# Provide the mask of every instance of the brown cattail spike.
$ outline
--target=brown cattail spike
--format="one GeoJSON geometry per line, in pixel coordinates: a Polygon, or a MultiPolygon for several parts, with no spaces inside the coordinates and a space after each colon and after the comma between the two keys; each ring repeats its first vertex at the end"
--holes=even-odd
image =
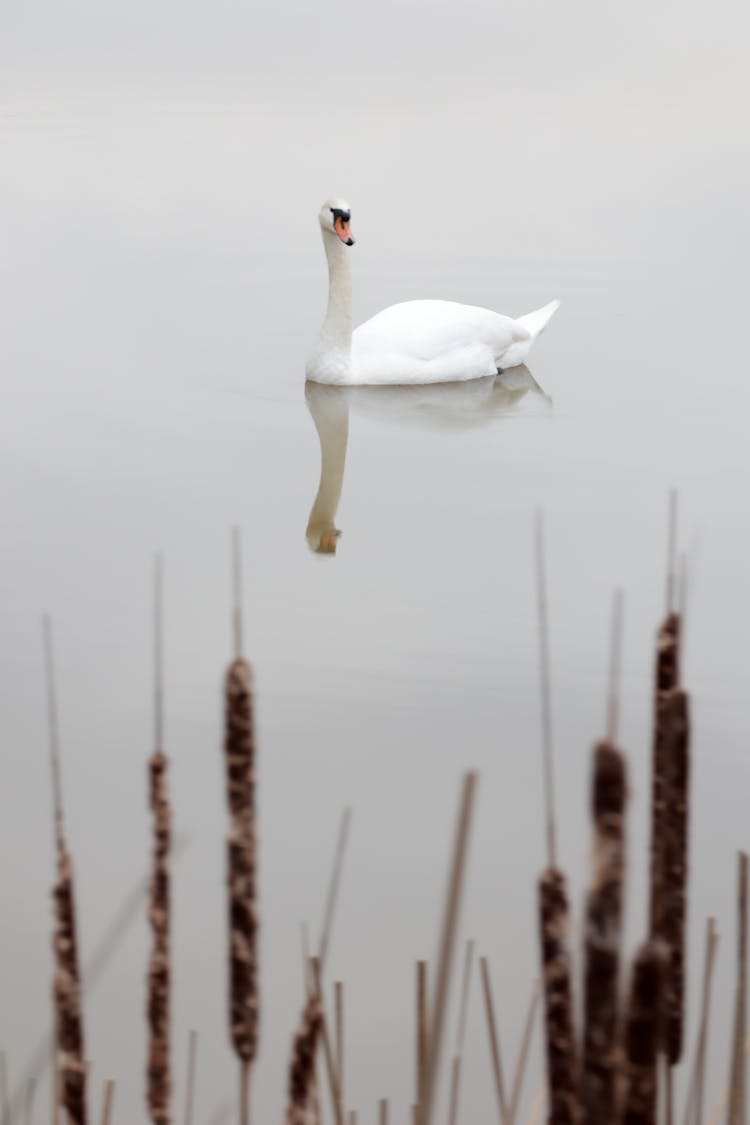
{"type": "Polygon", "coordinates": [[[147,1072],[147,1101],[150,1119],[160,1125],[166,1125],[171,1119],[170,1101],[171,1091],[170,1060],[170,894],[169,857],[171,835],[171,817],[167,786],[167,760],[163,752],[159,751],[152,756],[149,765],[150,789],[150,805],[153,816],[153,870],[150,891],[149,919],[153,936],[153,947],[149,964],[147,987],[148,994],[147,1013],[149,1028],[149,1052],[147,1072]]]}
{"type": "Polygon", "coordinates": [[[228,848],[230,1003],[230,1032],[235,1051],[242,1062],[249,1063],[256,1057],[258,1042],[259,995],[257,945],[258,931],[256,875],[255,769],[255,747],[252,708],[252,684],[250,666],[239,658],[229,666],[225,683],[225,753],[227,772],[227,796],[231,819],[228,848]]]}
{"type": "Polygon", "coordinates": [[[286,1125],[307,1125],[307,1107],[314,1071],[314,1065],[317,1043],[322,1028],[323,1010],[317,995],[311,995],[307,1001],[300,1025],[294,1037],[290,1064],[288,1090],[288,1104],[286,1116],[286,1125]]]}
{"type": "Polygon", "coordinates": [[[673,1067],[681,1060],[683,1048],[685,998],[685,945],[688,848],[689,768],[689,711],[687,693],[678,689],[668,693],[666,699],[667,743],[665,749],[665,777],[669,796],[664,812],[664,829],[663,886],[664,904],[661,922],[661,936],[668,946],[668,963],[665,993],[665,1012],[664,1035],[668,1063],[673,1067]]]}
{"type": "Polygon", "coordinates": [[[669,737],[669,695],[679,684],[679,648],[680,618],[672,612],[664,621],[657,635],[656,666],[655,670],[654,723],[652,755],[652,813],[651,838],[650,931],[652,939],[660,938],[662,931],[664,896],[665,811],[667,800],[667,756],[669,737]]]}
{"type": "Polygon", "coordinates": [[[626,1076],[627,1084],[622,1125],[656,1125],[657,1097],[657,1072],[665,963],[664,947],[659,942],[650,942],[641,947],[636,957],[633,969],[625,1030],[626,1076]]]}
{"type": "Polygon", "coordinates": [[[586,905],[584,989],[584,1031],[582,1093],[583,1119],[586,1125],[594,1125],[615,1120],[616,1086],[617,1071],[618,991],[624,864],[624,815],[626,792],[625,764],[622,754],[608,742],[600,742],[594,750],[592,809],[595,833],[594,844],[594,875],[586,905]]]}
{"type": "Polygon", "coordinates": [[[551,867],[542,876],[539,883],[540,931],[542,957],[542,974],[545,1001],[546,1049],[549,1096],[549,1125],[575,1125],[579,1121],[578,1068],[574,1028],[570,958],[568,946],[568,904],[564,875],[559,871],[551,867]]]}
{"type": "Polygon", "coordinates": [[[59,743],[51,628],[49,619],[45,617],[43,625],[44,633],[50,739],[58,878],[53,888],[54,911],[56,920],[53,936],[56,969],[53,984],[57,1048],[62,1057],[59,1068],[59,1101],[66,1111],[71,1125],[85,1125],[87,1119],[86,1106],[86,1068],[84,1060],[84,1040],[72,860],[65,841],[59,761],[59,743]]]}

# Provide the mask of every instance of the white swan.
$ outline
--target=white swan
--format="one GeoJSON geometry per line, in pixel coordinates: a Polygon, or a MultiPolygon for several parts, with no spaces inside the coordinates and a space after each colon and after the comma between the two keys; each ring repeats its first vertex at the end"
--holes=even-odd
{"type": "Polygon", "coordinates": [[[559,306],[557,299],[535,311],[515,319],[479,307],[441,300],[418,300],[392,305],[352,332],[351,279],[349,248],[355,243],[350,231],[350,206],[344,199],[328,199],[322,206],[319,217],[329,269],[329,297],[326,315],[317,343],[306,367],[307,378],[316,382],[343,385],[378,384],[418,384],[462,381],[489,376],[524,362],[536,337],[541,333],[559,306]]]}

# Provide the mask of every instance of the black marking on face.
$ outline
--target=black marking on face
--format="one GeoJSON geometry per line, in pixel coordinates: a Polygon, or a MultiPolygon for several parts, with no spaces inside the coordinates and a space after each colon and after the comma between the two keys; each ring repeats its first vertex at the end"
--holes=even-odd
{"type": "Polygon", "coordinates": [[[330,208],[331,211],[334,217],[334,223],[337,218],[343,222],[349,222],[351,218],[351,211],[338,208],[330,208]]]}

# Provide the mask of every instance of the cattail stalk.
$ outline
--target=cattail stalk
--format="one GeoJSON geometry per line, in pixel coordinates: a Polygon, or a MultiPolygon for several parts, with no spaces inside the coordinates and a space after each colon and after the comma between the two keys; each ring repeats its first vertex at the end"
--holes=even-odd
{"type": "Polygon", "coordinates": [[[256,818],[255,799],[255,736],[253,716],[252,675],[250,666],[241,654],[242,642],[240,593],[241,562],[239,534],[234,532],[234,574],[235,578],[234,619],[235,658],[228,668],[225,679],[225,725],[224,742],[227,800],[230,817],[230,829],[227,841],[229,950],[229,1021],[231,1041],[240,1063],[240,1125],[250,1125],[249,1092],[250,1068],[257,1055],[259,1030],[259,999],[256,818]]]}
{"type": "Polygon", "coordinates": [[[188,1046],[187,1076],[185,1106],[185,1125],[193,1125],[194,1115],[195,1087],[198,1035],[198,1031],[192,1028],[189,1032],[188,1046]]]}
{"type": "Polygon", "coordinates": [[[379,1125],[389,1125],[389,1103],[387,1097],[379,1100],[379,1125]]]}
{"type": "Polygon", "coordinates": [[[473,813],[477,774],[470,772],[464,775],[452,858],[448,879],[438,955],[436,965],[434,990],[431,1003],[428,1039],[427,1073],[423,1104],[420,1108],[420,1125],[432,1125],[444,1027],[446,1006],[459,912],[465,874],[468,845],[473,813]]]}
{"type": "Polygon", "coordinates": [[[146,1100],[150,1119],[157,1125],[167,1125],[171,1120],[170,1022],[171,967],[170,960],[170,880],[169,861],[171,838],[171,814],[167,782],[168,761],[163,749],[162,601],[161,560],[157,558],[155,578],[155,750],[149,762],[149,801],[153,819],[152,873],[150,887],[149,920],[153,937],[153,942],[147,977],[147,1017],[149,1029],[146,1100]]]}
{"type": "Polygon", "coordinates": [[[746,1087],[746,1071],[745,1042],[747,1031],[747,970],[748,948],[748,855],[740,852],[738,859],[737,972],[735,991],[735,1008],[731,1063],[730,1092],[727,1125],[745,1125],[746,1087]]]}
{"type": "Polygon", "coordinates": [[[501,1125],[509,1125],[510,1117],[506,1098],[502,1062],[493,995],[488,961],[486,957],[481,957],[479,962],[481,975],[490,1050],[499,1114],[501,1125]]]}
{"type": "Polygon", "coordinates": [[[33,1121],[33,1108],[36,1084],[35,1078],[30,1077],[27,1082],[26,1088],[25,1109],[25,1125],[32,1125],[33,1121]]]}
{"type": "Polygon", "coordinates": [[[692,1077],[683,1125],[703,1125],[705,1094],[705,1068],[708,1039],[711,997],[715,957],[719,939],[714,918],[709,918],[707,922],[700,1021],[692,1077]]]}
{"type": "Polygon", "coordinates": [[[0,1049],[0,1122],[4,1125],[10,1125],[10,1113],[8,1091],[7,1066],[7,1059],[5,1049],[0,1049]]]}
{"type": "Polygon", "coordinates": [[[622,1125],[656,1125],[657,1099],[657,1075],[665,966],[665,954],[663,946],[656,942],[649,942],[639,949],[633,967],[625,1030],[626,1086],[622,1125]]]}
{"type": "Polygon", "coordinates": [[[416,1105],[421,1107],[424,1103],[427,1072],[428,1035],[427,995],[427,961],[419,960],[416,964],[416,1105]]]}
{"type": "Polygon", "coordinates": [[[509,1106],[509,1117],[510,1125],[515,1125],[518,1112],[532,1036],[535,1024],[540,995],[540,983],[537,979],[534,985],[529,1005],[521,1044],[515,1070],[509,1106]]]}
{"type": "Polygon", "coordinates": [[[343,1105],[345,1101],[344,1076],[344,987],[342,981],[334,981],[334,988],[335,1049],[335,1058],[340,1096],[343,1105]]]}
{"type": "Polygon", "coordinates": [[[67,1114],[71,1125],[86,1125],[86,1070],[84,1058],[84,1035],[81,1005],[81,992],[72,860],[66,844],[63,817],[59,741],[51,628],[49,618],[43,622],[46,664],[51,766],[58,877],[52,891],[56,923],[53,936],[56,968],[53,984],[53,993],[56,1016],[56,1040],[61,1059],[59,1069],[59,1102],[67,1114]]]}
{"type": "Polygon", "coordinates": [[[474,942],[469,940],[466,947],[462,985],[456,1045],[452,1066],[450,1096],[449,1125],[457,1125],[462,1061],[467,1017],[472,964],[474,951],[474,942]]]}
{"type": "Polygon", "coordinates": [[[102,1108],[101,1125],[110,1125],[114,1100],[115,1084],[115,1080],[110,1078],[105,1081],[102,1108]]]}
{"type": "Polygon", "coordinates": [[[583,1122],[587,1125],[598,1125],[615,1119],[617,1072],[618,994],[624,865],[624,815],[626,791],[625,763],[622,754],[610,742],[600,742],[594,749],[592,804],[594,827],[594,877],[587,897],[584,951],[584,1025],[582,1091],[583,1122]]]}

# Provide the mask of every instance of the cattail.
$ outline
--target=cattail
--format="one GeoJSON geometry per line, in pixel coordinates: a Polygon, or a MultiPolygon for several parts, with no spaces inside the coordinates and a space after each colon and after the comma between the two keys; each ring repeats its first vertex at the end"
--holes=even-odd
{"type": "Polygon", "coordinates": [[[735,989],[735,999],[734,1022],[731,1057],[730,1086],[727,1125],[744,1125],[746,1117],[746,1047],[747,1023],[747,972],[748,950],[748,872],[750,861],[747,853],[739,853],[738,860],[737,943],[737,971],[735,989]]]}
{"type": "Polygon", "coordinates": [[[592,810],[595,830],[594,851],[594,879],[587,898],[586,911],[584,987],[584,1027],[582,1096],[583,1119],[586,1125],[597,1125],[615,1119],[616,1083],[617,1072],[618,990],[624,863],[624,815],[626,780],[623,755],[607,741],[598,743],[594,751],[594,773],[592,791],[592,810]]]}
{"type": "Polygon", "coordinates": [[[684,691],[677,689],[667,694],[665,703],[668,737],[666,749],[666,778],[669,796],[664,813],[664,861],[663,908],[660,935],[669,949],[665,990],[664,1040],[669,1066],[675,1066],[682,1056],[685,1001],[685,934],[688,854],[689,742],[688,696],[684,691]]]}
{"type": "Polygon", "coordinates": [[[240,1062],[240,1116],[242,1125],[248,1125],[250,1119],[249,1098],[250,1067],[257,1055],[259,1030],[258,920],[256,875],[257,855],[255,793],[255,742],[252,697],[252,673],[249,665],[242,657],[242,641],[240,583],[240,535],[234,531],[234,622],[235,658],[228,668],[225,679],[225,723],[224,746],[226,769],[227,800],[231,821],[227,844],[229,947],[229,1016],[231,1040],[240,1062]]]}
{"type": "Polygon", "coordinates": [[[323,1014],[322,1006],[317,995],[311,995],[307,1001],[298,1030],[294,1036],[289,1073],[288,1092],[288,1104],[286,1116],[286,1125],[307,1125],[307,1108],[314,1071],[316,1050],[319,1036],[322,1028],[323,1014]]]}
{"type": "Polygon", "coordinates": [[[667,760],[670,719],[670,694],[679,684],[679,648],[680,620],[678,614],[670,612],[659,629],[657,636],[654,706],[654,724],[652,748],[652,811],[651,836],[650,927],[652,940],[661,936],[664,904],[664,885],[665,811],[668,797],[667,760]]]}
{"type": "Polygon", "coordinates": [[[147,1074],[147,1102],[150,1119],[155,1123],[166,1125],[171,1120],[170,1029],[170,889],[169,859],[171,828],[171,815],[167,787],[167,757],[158,749],[149,762],[150,792],[150,806],[153,816],[153,865],[150,892],[149,919],[153,936],[153,946],[148,970],[147,989],[147,1015],[150,1035],[147,1074]]]}
{"type": "Polygon", "coordinates": [[[574,1028],[570,956],[568,946],[568,904],[564,875],[555,868],[548,868],[539,879],[540,933],[542,953],[542,970],[544,987],[547,1065],[549,1092],[548,1125],[575,1125],[579,1120],[577,1057],[574,1028]]]}
{"type": "Polygon", "coordinates": [[[52,771],[58,879],[52,891],[56,923],[53,934],[56,969],[53,984],[57,1049],[61,1056],[59,1068],[59,1099],[69,1118],[71,1125],[86,1125],[86,1068],[84,1058],[84,1038],[72,860],[65,841],[60,772],[59,743],[50,621],[45,618],[44,629],[50,736],[50,756],[52,771]]]}
{"type": "Polygon", "coordinates": [[[149,762],[149,803],[153,818],[152,872],[149,888],[149,918],[153,939],[147,977],[147,1017],[149,1032],[146,1091],[146,1098],[150,1119],[158,1125],[166,1125],[171,1121],[170,1024],[170,885],[169,859],[171,843],[171,815],[167,783],[168,761],[164,753],[162,628],[162,560],[158,556],[155,563],[154,602],[154,706],[155,750],[149,762]]]}
{"type": "Polygon", "coordinates": [[[660,942],[647,942],[639,951],[634,962],[625,1030],[626,1088],[622,1125],[656,1125],[657,1095],[657,1073],[665,964],[665,952],[660,942]]]}
{"type": "Polygon", "coordinates": [[[227,768],[227,792],[231,823],[227,849],[229,901],[230,1030],[235,1052],[246,1069],[257,1055],[259,1002],[257,948],[258,925],[256,895],[256,855],[254,762],[255,752],[252,710],[251,669],[243,659],[236,659],[229,667],[225,683],[225,752],[227,768]]]}

